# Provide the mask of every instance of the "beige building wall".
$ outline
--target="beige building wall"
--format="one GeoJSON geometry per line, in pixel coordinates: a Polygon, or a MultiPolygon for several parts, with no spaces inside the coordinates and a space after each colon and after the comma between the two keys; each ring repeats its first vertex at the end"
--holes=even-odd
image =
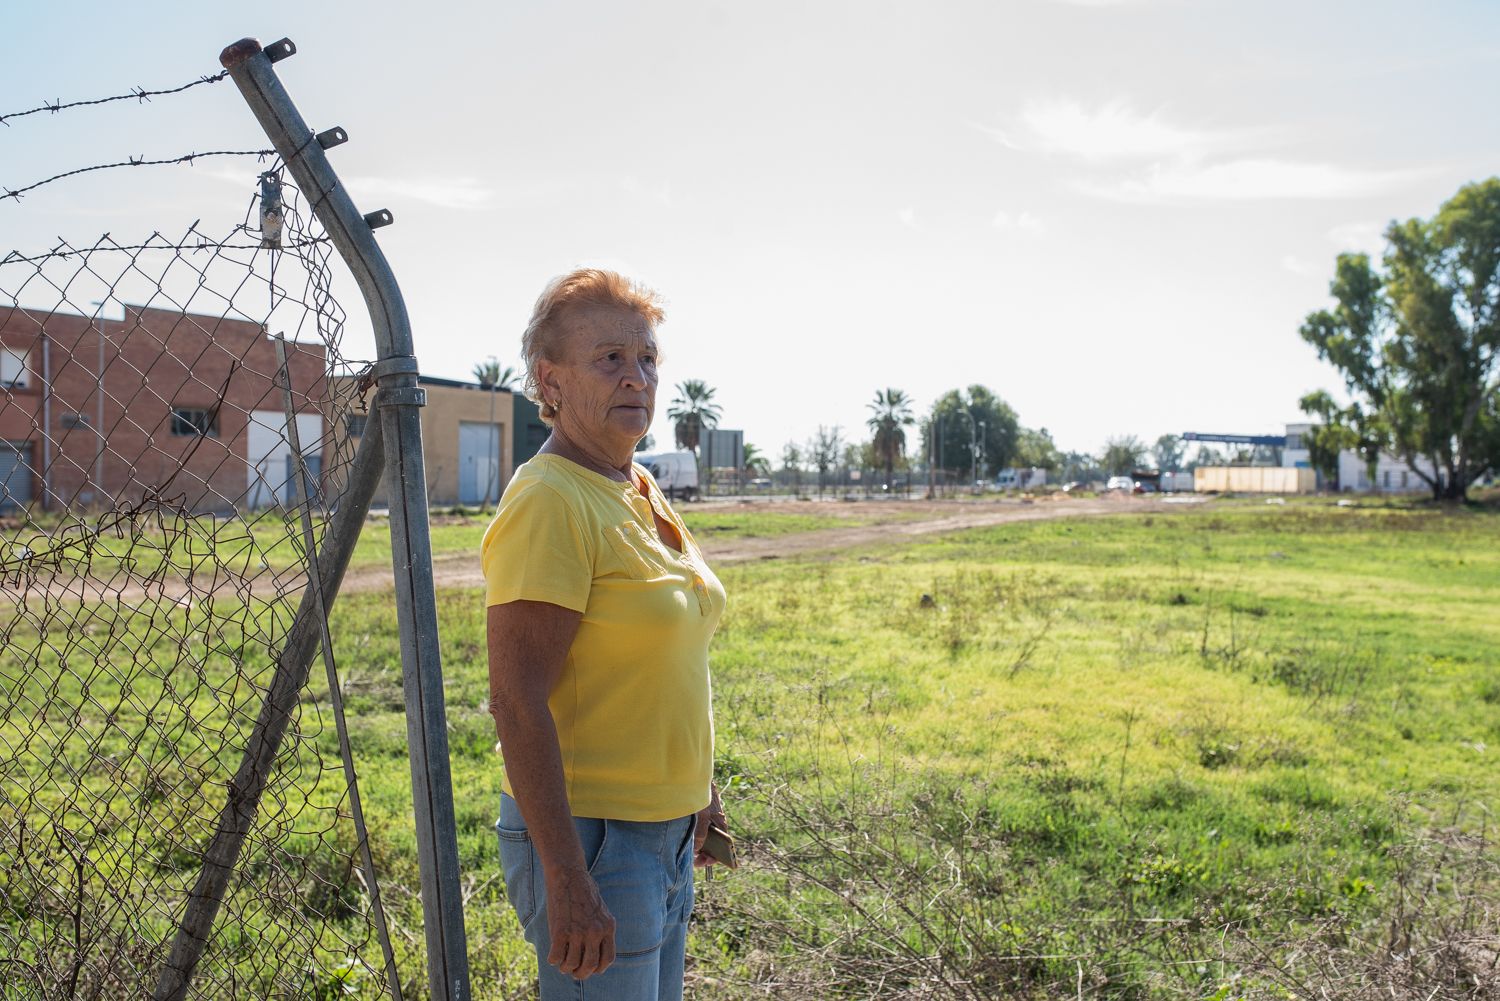
{"type": "Polygon", "coordinates": [[[1200,466],[1194,472],[1196,492],[1272,493],[1281,494],[1313,493],[1316,489],[1316,474],[1312,469],[1284,467],[1210,467],[1200,466]]]}
{"type": "MultiPolygon", "coordinates": [[[[424,460],[429,505],[434,509],[458,505],[460,493],[460,427],[466,423],[497,426],[500,477],[490,500],[492,508],[513,474],[513,396],[508,390],[489,391],[477,384],[423,377],[419,381],[426,394],[426,405],[421,412],[424,460]]],[[[376,491],[374,505],[387,504],[387,493],[383,485],[376,491]]],[[[346,424],[335,429],[335,433],[347,438],[349,431],[346,424]]],[[[352,379],[344,378],[340,382],[352,385],[352,379]]],[[[367,398],[374,399],[372,389],[367,398]]]]}

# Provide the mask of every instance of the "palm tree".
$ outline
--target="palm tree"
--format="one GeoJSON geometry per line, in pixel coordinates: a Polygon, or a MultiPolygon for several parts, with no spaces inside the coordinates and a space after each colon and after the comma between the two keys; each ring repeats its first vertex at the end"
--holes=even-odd
{"type": "Polygon", "coordinates": [[[483,388],[493,388],[506,391],[512,391],[517,375],[513,367],[509,366],[502,367],[495,356],[490,356],[487,361],[475,365],[472,370],[473,375],[483,388]]]}
{"type": "Polygon", "coordinates": [[[698,453],[702,431],[716,427],[721,415],[721,407],[711,401],[715,391],[701,380],[686,380],[676,386],[678,396],[674,398],[668,410],[668,417],[674,422],[677,447],[692,451],[696,457],[698,453]]]}
{"type": "Polygon", "coordinates": [[[769,478],[771,474],[771,464],[769,458],[763,454],[758,447],[747,442],[743,447],[744,451],[743,466],[749,476],[754,477],[764,477],[769,478]]]}
{"type": "Polygon", "coordinates": [[[907,393],[898,389],[888,388],[876,393],[875,401],[867,405],[873,415],[867,419],[867,425],[873,433],[873,446],[876,456],[884,464],[886,475],[885,480],[887,492],[891,486],[895,463],[905,454],[905,436],[904,427],[914,424],[915,420],[907,393]]]}

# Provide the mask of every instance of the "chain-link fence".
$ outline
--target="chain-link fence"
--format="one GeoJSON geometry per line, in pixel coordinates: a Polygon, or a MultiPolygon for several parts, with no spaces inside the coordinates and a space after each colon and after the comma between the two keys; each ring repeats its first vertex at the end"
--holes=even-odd
{"type": "MultiPolygon", "coordinates": [[[[298,192],[296,158],[331,141],[327,133],[292,148],[115,160],[0,191],[0,210],[91,170],[154,165],[183,170],[205,154],[233,163],[245,181],[221,223],[201,221],[127,240],[113,235],[12,251],[0,259],[0,797],[0,998],[341,997],[356,982],[371,996],[401,996],[358,798],[326,616],[385,459],[379,419],[366,420],[377,377],[404,376],[415,366],[345,358],[345,314],[331,291],[336,238],[325,231],[327,191],[298,192]],[[309,683],[309,667],[321,647],[327,671],[309,683]]],[[[229,71],[176,88],[47,106],[0,117],[0,123],[19,131],[29,115],[117,101],[110,112],[220,79],[229,71]]],[[[392,521],[422,534],[402,545],[425,552],[426,505],[392,521]]],[[[245,56],[270,64],[258,45],[245,56]]]]}

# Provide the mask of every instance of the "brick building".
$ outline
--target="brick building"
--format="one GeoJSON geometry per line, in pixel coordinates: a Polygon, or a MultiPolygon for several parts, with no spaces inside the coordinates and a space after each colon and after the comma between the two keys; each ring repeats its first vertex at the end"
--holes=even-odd
{"type": "MultiPolygon", "coordinates": [[[[290,498],[292,460],[282,391],[274,379],[278,366],[274,340],[255,322],[127,305],[123,321],[0,307],[0,509],[32,505],[48,510],[133,503],[152,495],[199,513],[269,505],[290,498]]],[[[301,445],[316,476],[332,443],[326,437],[329,386],[324,345],[287,341],[288,362],[301,445]]]]}
{"type": "MultiPolygon", "coordinates": [[[[514,458],[511,432],[517,398],[508,390],[485,387],[477,383],[421,375],[417,380],[426,393],[426,404],[421,413],[423,451],[429,504],[435,508],[459,505],[495,507],[514,470],[514,458]]],[[[354,440],[362,435],[369,416],[358,410],[354,377],[335,377],[337,397],[350,400],[352,407],[334,433],[354,440]]],[[[372,502],[378,505],[389,503],[385,482],[380,483],[372,502]]]]}

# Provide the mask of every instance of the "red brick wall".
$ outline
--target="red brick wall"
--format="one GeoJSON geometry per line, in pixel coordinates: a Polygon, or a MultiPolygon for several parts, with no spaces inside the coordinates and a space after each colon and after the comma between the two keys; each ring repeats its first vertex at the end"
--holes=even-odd
{"type": "MultiPolygon", "coordinates": [[[[28,315],[19,310],[0,310],[0,344],[29,352],[31,368],[40,375],[43,336],[50,341],[51,423],[52,448],[48,482],[54,506],[78,505],[94,500],[101,326],[103,335],[103,429],[106,443],[98,481],[110,502],[135,502],[152,491],[199,511],[228,509],[242,499],[248,485],[246,427],[251,410],[284,411],[283,395],[273,381],[278,366],[274,342],[254,322],[127,306],[125,320],[92,324],[88,318],[69,315],[28,315]],[[172,408],[211,410],[218,406],[217,437],[172,435],[172,408]],[[65,428],[71,414],[86,417],[85,426],[65,428]]],[[[43,465],[41,380],[0,402],[0,440],[33,442],[33,463],[43,465]]],[[[288,342],[288,360],[297,411],[322,413],[327,388],[324,346],[288,342]]],[[[33,484],[33,498],[43,497],[40,476],[33,484]]],[[[304,451],[318,451],[315,443],[303,442],[304,451]]]]}

